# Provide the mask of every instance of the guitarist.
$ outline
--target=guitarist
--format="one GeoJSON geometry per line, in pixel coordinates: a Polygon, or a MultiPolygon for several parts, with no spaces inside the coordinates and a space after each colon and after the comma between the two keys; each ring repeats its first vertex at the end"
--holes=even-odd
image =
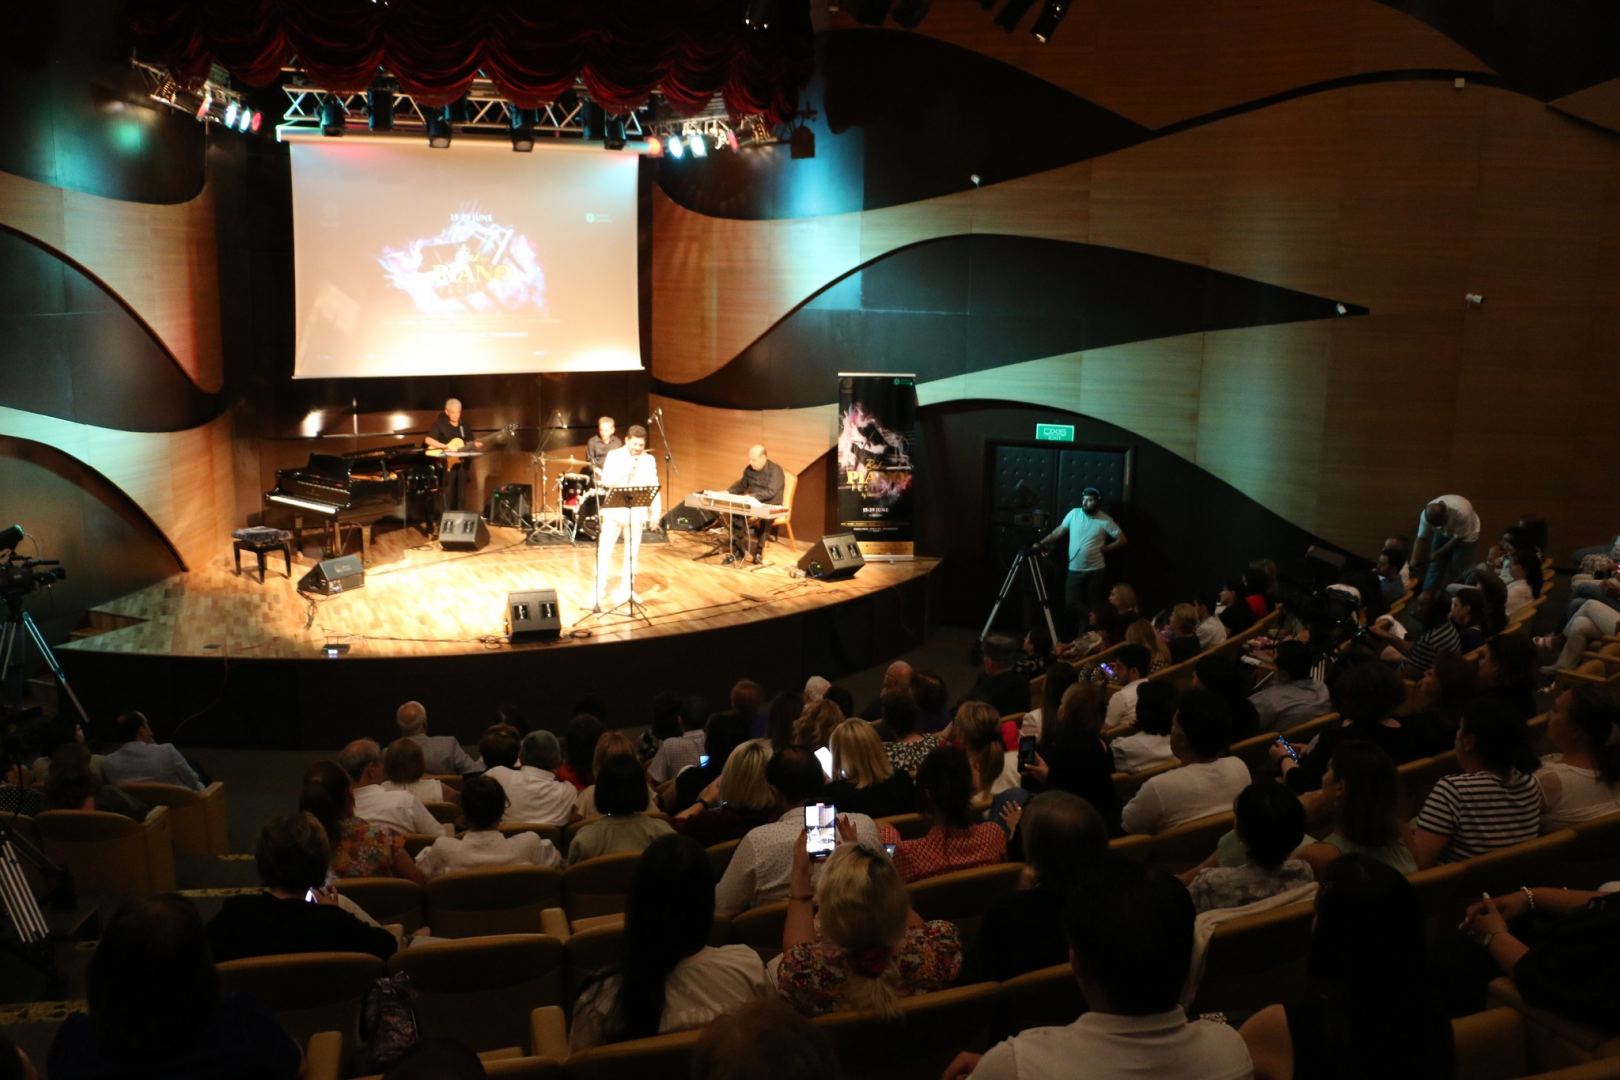
{"type": "MultiPolygon", "coordinates": [[[[468,429],[462,422],[462,404],[457,398],[450,398],[444,404],[444,409],[435,420],[424,441],[429,449],[448,450],[482,449],[483,443],[471,435],[468,429]]],[[[462,509],[469,471],[462,459],[450,458],[447,462],[443,510],[449,511],[462,509]]]]}

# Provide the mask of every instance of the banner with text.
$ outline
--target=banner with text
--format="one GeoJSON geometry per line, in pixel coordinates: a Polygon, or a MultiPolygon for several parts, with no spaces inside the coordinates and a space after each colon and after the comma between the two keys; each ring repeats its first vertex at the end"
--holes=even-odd
{"type": "Polygon", "coordinates": [[[914,374],[841,373],[839,377],[839,431],[837,445],[837,513],[839,528],[854,532],[867,560],[909,559],[914,556],[914,503],[913,444],[917,405],[914,374]]]}

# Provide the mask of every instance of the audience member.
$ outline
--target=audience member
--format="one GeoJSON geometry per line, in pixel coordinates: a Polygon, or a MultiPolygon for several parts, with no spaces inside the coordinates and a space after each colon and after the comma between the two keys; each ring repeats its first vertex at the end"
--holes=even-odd
{"type": "Polygon", "coordinates": [[[404,834],[439,834],[454,831],[450,827],[440,824],[426,808],[421,799],[409,792],[385,789],[381,786],[385,776],[382,750],[374,740],[360,739],[348,743],[338,755],[337,762],[349,776],[355,815],[373,824],[387,827],[404,834]]]}
{"type": "Polygon", "coordinates": [[[1178,1000],[1192,958],[1195,912],[1186,890],[1170,875],[1124,860],[1104,859],[1081,868],[1065,914],[1071,966],[1088,1008],[1071,1025],[1028,1029],[994,1046],[984,1055],[962,1053],[945,1072],[943,1080],[996,1080],[1083,1075],[1102,1077],[1142,1076],[1195,1077],[1208,1080],[1251,1077],[1250,1056],[1237,1032],[1221,1023],[1207,1020],[1189,1021],[1178,1000]]]}
{"type": "Polygon", "coordinates": [[[840,1080],[841,1066],[829,1035],[773,995],[768,998],[755,1000],[730,1009],[707,1024],[693,1050],[691,1080],[840,1080]]]}
{"type": "Polygon", "coordinates": [[[858,718],[844,721],[833,729],[828,745],[831,752],[833,781],[825,786],[822,798],[844,812],[858,812],[876,818],[912,813],[916,808],[916,798],[912,776],[905,771],[894,768],[872,724],[858,718]]]}
{"type": "Polygon", "coordinates": [[[1258,1080],[1322,1077],[1450,1077],[1454,1071],[1451,1027],[1425,974],[1424,916],[1416,890],[1404,876],[1379,861],[1349,853],[1326,867],[1317,894],[1308,965],[1310,992],[1304,1001],[1268,1006],[1252,1016],[1241,1028],[1258,1080]]]}
{"type": "Polygon", "coordinates": [[[1471,565],[1480,534],[1480,520],[1470,501],[1461,495],[1443,495],[1431,501],[1420,516],[1415,548],[1409,559],[1413,572],[1424,572],[1422,592],[1434,592],[1461,576],[1471,565]]]}
{"type": "MultiPolygon", "coordinates": [[[[764,688],[755,680],[744,678],[734,683],[728,694],[730,711],[743,720],[743,739],[750,737],[765,720],[768,697],[764,688]]],[[[728,747],[724,754],[720,755],[722,761],[732,747],[728,747]]]]}
{"type": "Polygon", "coordinates": [[[1311,866],[1319,879],[1326,866],[1343,854],[1365,855],[1403,874],[1415,873],[1417,866],[1407,839],[1412,829],[1401,814],[1400,781],[1395,763],[1382,748],[1362,738],[1341,740],[1334,749],[1321,788],[1323,802],[1333,821],[1333,828],[1323,839],[1307,844],[1295,854],[1311,866]]]}
{"type": "Polygon", "coordinates": [[[541,729],[524,736],[520,745],[519,765],[515,768],[503,764],[490,767],[485,774],[501,784],[508,797],[508,808],[502,823],[566,824],[574,816],[579,794],[572,785],[558,779],[554,772],[560,763],[561,749],[556,736],[541,729]]]}
{"type": "Polygon", "coordinates": [[[1260,735],[1260,713],[1249,699],[1249,680],[1248,665],[1225,653],[1216,653],[1199,658],[1193,666],[1193,685],[1214,694],[1226,707],[1226,737],[1229,744],[1260,735]]]}
{"type": "MultiPolygon", "coordinates": [[[[774,793],[778,819],[745,833],[716,889],[717,913],[730,917],[752,906],[787,898],[793,863],[793,846],[804,833],[803,806],[819,802],[826,780],[820,764],[808,748],[794,747],[774,753],[766,767],[766,779],[774,793]]],[[[875,850],[879,847],[878,829],[868,816],[857,813],[839,816],[853,828],[859,842],[875,850]]]]}
{"type": "Polygon", "coordinates": [[[812,675],[807,680],[803,689],[801,709],[809,706],[820,700],[831,685],[830,681],[819,675],[812,675]]]}
{"type": "Polygon", "coordinates": [[[1138,618],[1126,627],[1123,637],[1125,643],[1137,645],[1144,649],[1148,657],[1148,665],[1143,670],[1145,674],[1157,673],[1173,663],[1168,646],[1150,621],[1144,618],[1138,618]]]}
{"type": "Polygon", "coordinates": [[[1441,653],[1418,682],[1418,693],[1424,704],[1422,711],[1410,712],[1399,721],[1407,729],[1413,752],[1424,755],[1447,753],[1452,748],[1462,714],[1471,703],[1480,696],[1480,669],[1457,653],[1441,653]]]}
{"type": "Polygon", "coordinates": [[[656,786],[674,778],[684,768],[698,764],[704,750],[705,733],[702,719],[683,710],[679,713],[680,733],[677,737],[666,738],[662,741],[647,768],[648,777],[656,786]]]}
{"type": "MultiPolygon", "coordinates": [[[[707,854],[701,845],[687,837],[665,836],[648,845],[635,866],[626,900],[622,951],[618,967],[585,989],[574,1007],[569,1049],[576,1052],[604,1043],[698,1028],[733,1007],[771,994],[760,955],[746,945],[709,946],[715,914],[715,887],[707,854]]],[[[623,759],[616,757],[609,760],[610,769],[623,759]]]]}
{"type": "Polygon", "coordinates": [[[1384,643],[1381,659],[1399,665],[1401,675],[1410,678],[1417,678],[1432,665],[1439,654],[1460,652],[1460,638],[1458,628],[1451,618],[1450,594],[1440,590],[1420,595],[1414,606],[1421,630],[1416,636],[1409,634],[1403,638],[1381,621],[1369,625],[1368,631],[1384,643]]]}
{"type": "Polygon", "coordinates": [[[855,715],[853,698],[849,690],[844,687],[835,685],[830,687],[822,697],[838,706],[842,715],[848,717],[855,715]]]}
{"type": "Polygon", "coordinates": [[[126,902],[109,920],[89,964],[85,982],[89,1013],[70,1013],[57,1029],[45,1066],[52,1080],[153,1077],[184,1080],[229,1076],[261,1080],[289,1080],[302,1074],[302,1052],[269,1012],[250,997],[223,994],[214,963],[226,957],[211,954],[202,922],[192,902],[172,894],[126,902]]]}
{"type": "Polygon", "coordinates": [[[964,699],[986,702],[994,708],[999,716],[1025,712],[1030,707],[1029,676],[1013,667],[1020,653],[1019,640],[1009,635],[992,632],[982,642],[982,670],[964,699]]]}
{"type": "Polygon", "coordinates": [[[1579,684],[1558,694],[1548,715],[1547,734],[1557,752],[1544,756],[1535,777],[1543,794],[1542,832],[1550,832],[1620,812],[1620,742],[1616,742],[1616,728],[1620,726],[1620,706],[1611,690],[1579,684]]]}
{"type": "Polygon", "coordinates": [[[896,843],[892,861],[902,880],[910,883],[951,871],[1004,861],[1007,836],[1000,825],[988,822],[975,824],[970,805],[973,795],[973,774],[961,749],[953,746],[938,748],[924,760],[917,773],[917,806],[930,825],[924,836],[896,843]]]}
{"type": "MultiPolygon", "coordinates": [[[[1014,663],[1014,669],[1027,678],[1032,679],[1044,673],[1054,658],[1054,641],[1044,625],[1037,624],[1026,631],[1021,643],[1021,653],[1014,663]]],[[[913,684],[915,685],[916,678],[914,673],[913,684]]]]}
{"type": "Polygon", "coordinates": [[[1201,648],[1206,651],[1215,647],[1227,640],[1228,632],[1226,626],[1215,613],[1218,602],[1215,596],[1201,589],[1193,598],[1193,604],[1197,617],[1196,632],[1201,648]]]}
{"type": "Polygon", "coordinates": [[[1140,618],[1138,599],[1134,587],[1129,584],[1121,582],[1113,585],[1107,595],[1108,605],[1114,612],[1118,620],[1118,625],[1123,628],[1140,618]]]}
{"type": "Polygon", "coordinates": [[[1078,635],[1074,641],[1057,647],[1056,652],[1059,657],[1074,661],[1090,656],[1109,648],[1118,641],[1126,624],[1111,606],[1092,607],[1087,614],[1086,631],[1078,635]]]}
{"type": "Polygon", "coordinates": [[[1450,621],[1457,628],[1459,652],[1469,653],[1485,643],[1487,632],[1494,633],[1497,627],[1487,629],[1485,598],[1479,587],[1464,587],[1456,590],[1451,597],[1450,621]]]}
{"type": "Polygon", "coordinates": [[[61,744],[53,753],[43,792],[45,807],[58,810],[91,810],[122,815],[138,822],[144,820],[150,811],[146,805],[126,792],[98,778],[92,767],[92,756],[83,746],[75,742],[61,744]]]}
{"type": "Polygon", "coordinates": [[[1064,904],[1082,868],[1108,856],[1108,829],[1100,815],[1087,800],[1066,791],[1048,791],[1032,797],[1022,810],[1018,831],[1021,838],[1026,870],[1018,890],[994,899],[984,913],[979,932],[968,951],[960,982],[967,984],[983,981],[1004,981],[1018,975],[1065,962],[1069,952],[1064,933],[1064,904]]]}
{"type": "MultiPolygon", "coordinates": [[[[884,673],[878,695],[859,713],[862,719],[874,722],[880,718],[883,695],[890,691],[910,688],[914,674],[912,666],[904,660],[895,660],[889,664],[884,673]]],[[[843,715],[849,716],[847,709],[843,715]]]]}
{"type": "Polygon", "coordinates": [[[387,960],[398,945],[389,931],[371,925],[342,908],[335,888],[327,884],[331,854],[326,832],[312,815],[300,813],[274,817],[260,830],[255,847],[255,864],[264,892],[227,897],[206,929],[214,960],[220,962],[245,957],[310,952],[363,952],[387,960]]]}
{"type": "Polygon", "coordinates": [[[399,876],[422,883],[423,878],[413,859],[405,852],[403,835],[393,829],[365,821],[356,815],[349,776],[337,763],[321,760],[310,766],[303,777],[299,809],[313,816],[325,830],[331,854],[331,873],[337,877],[399,876]]]}
{"type": "MultiPolygon", "coordinates": [[[[593,753],[592,776],[599,776],[606,760],[614,755],[628,755],[640,758],[636,745],[621,732],[609,731],[600,738],[593,753]]],[[[580,793],[576,805],[576,816],[581,820],[588,820],[601,816],[596,804],[596,788],[594,783],[580,793]]],[[[655,793],[649,787],[646,793],[646,811],[658,811],[658,805],[655,793]]]]}
{"type": "Polygon", "coordinates": [[[780,815],[775,798],[765,778],[766,768],[772,752],[769,742],[761,739],[744,743],[732,751],[717,782],[710,785],[688,809],[673,820],[676,830],[695,839],[706,847],[732,840],[738,840],[752,829],[776,820],[780,815]]]}
{"type": "Polygon", "coordinates": [[[1334,687],[1339,699],[1340,725],[1323,731],[1307,746],[1292,744],[1300,759],[1295,761],[1280,743],[1271,747],[1271,757],[1279,763],[1284,783],[1297,794],[1319,789],[1333,752],[1339,742],[1349,738],[1362,738],[1381,746],[1398,764],[1417,757],[1417,749],[1409,731],[1391,714],[1404,702],[1405,692],[1400,680],[1386,667],[1373,661],[1350,666],[1340,677],[1334,687]]]}
{"type": "Polygon", "coordinates": [[[1114,757],[1100,735],[1104,708],[1104,691],[1096,684],[1087,682],[1073,684],[1066,690],[1051,723],[1046,727],[1033,759],[1023,770],[1025,786],[1034,791],[1055,790],[1067,791],[1086,799],[1101,816],[1111,835],[1118,832],[1120,810],[1119,797],[1112,778],[1114,757]]]}
{"type": "Polygon", "coordinates": [[[1170,744],[1170,734],[1177,698],[1175,687],[1170,682],[1146,682],[1138,689],[1134,732],[1115,738],[1110,744],[1115,770],[1128,773],[1140,771],[1176,759],[1170,744]]]}
{"type": "Polygon", "coordinates": [[[1317,655],[1309,646],[1297,641],[1290,640],[1279,643],[1276,651],[1275,674],[1271,685],[1252,693],[1249,698],[1258,716],[1258,732],[1279,733],[1332,711],[1329,692],[1324,684],[1312,677],[1317,655]]]}
{"type": "Polygon", "coordinates": [[[386,778],[379,786],[386,791],[408,793],[425,804],[429,802],[459,802],[459,796],[454,788],[448,788],[438,780],[426,777],[425,757],[418,742],[402,737],[390,743],[383,753],[383,770],[386,778]]]}
{"type": "Polygon", "coordinates": [[[1559,650],[1555,663],[1543,671],[1566,670],[1576,667],[1593,641],[1620,632],[1620,612],[1599,600],[1588,600],[1583,603],[1574,615],[1570,617],[1560,633],[1535,639],[1538,645],[1559,650]]]}
{"type": "Polygon", "coordinates": [[[1507,583],[1507,592],[1505,604],[1505,615],[1510,616],[1530,605],[1540,594],[1543,576],[1540,557],[1534,551],[1516,547],[1508,556],[1508,571],[1511,576],[1507,583]]]}
{"type": "Polygon", "coordinates": [[[680,736],[682,729],[682,716],[699,717],[706,714],[689,706],[688,699],[674,693],[665,691],[656,694],[652,700],[649,727],[642,735],[638,747],[638,757],[644,762],[650,762],[664,742],[680,736]]]}
{"type": "Polygon", "coordinates": [[[1387,547],[1380,553],[1376,566],[1376,574],[1381,592],[1387,604],[1393,605],[1405,595],[1406,585],[1403,573],[1406,561],[1404,553],[1397,549],[1387,547]]]}
{"type": "Polygon", "coordinates": [[[898,998],[947,988],[956,980],[963,956],[956,924],[942,920],[925,923],[911,908],[908,895],[894,865],[882,853],[854,843],[843,843],[830,855],[812,895],[811,864],[802,829],[792,845],[791,883],[780,964],[776,972],[777,989],[788,1003],[808,1017],[851,1008],[890,1017],[898,1015],[898,998]]]}
{"type": "Polygon", "coordinates": [[[22,763],[6,763],[4,779],[0,784],[0,817],[18,814],[34,817],[49,807],[44,791],[36,784],[34,771],[22,763]]]}
{"type": "Polygon", "coordinates": [[[468,756],[460,744],[454,737],[446,735],[428,735],[427,730],[427,711],[420,702],[408,701],[397,708],[395,720],[400,735],[418,743],[423,751],[427,773],[437,775],[464,775],[479,771],[484,767],[483,763],[468,756]]]}
{"type": "Polygon", "coordinates": [[[956,746],[965,754],[972,771],[973,789],[972,811],[977,818],[988,811],[996,795],[1020,785],[1016,756],[1007,754],[999,733],[999,719],[993,706],[985,702],[969,699],[958,708],[944,743],[956,746]]]}
{"type": "Polygon", "coordinates": [[[590,713],[578,713],[570,720],[563,737],[564,762],[556,770],[557,778],[570,784],[579,792],[595,783],[593,770],[596,744],[607,731],[606,727],[598,717],[590,713]]]}
{"type": "Polygon", "coordinates": [[[113,722],[114,737],[122,744],[118,749],[105,755],[101,764],[102,780],[111,785],[132,782],[150,782],[176,784],[199,792],[205,786],[191,765],[172,743],[156,743],[148,721],[142,713],[132,710],[120,714],[113,722]]]}
{"type": "Polygon", "coordinates": [[[1268,781],[1247,786],[1234,801],[1235,831],[1244,848],[1246,860],[1239,866],[1215,866],[1200,870],[1188,886],[1198,913],[1220,908],[1241,907],[1309,883],[1314,879],[1310,865],[1292,856],[1305,837],[1305,814],[1297,796],[1282,786],[1268,781]]]}
{"type": "Polygon", "coordinates": [[[563,859],[551,841],[526,830],[507,838],[498,828],[508,803],[505,791],[496,781],[486,776],[474,776],[464,782],[462,806],[468,829],[461,837],[440,837],[416,856],[416,863],[428,881],[448,873],[467,869],[514,866],[560,866],[563,859]]]}
{"type": "Polygon", "coordinates": [[[1466,710],[1456,738],[1456,750],[1461,773],[1442,777],[1435,783],[1415,821],[1412,847],[1419,868],[1457,861],[1534,838],[1539,832],[1542,801],[1541,789],[1533,775],[1539,764],[1529,746],[1525,721],[1503,703],[1481,698],[1466,710]]]}
{"type": "MultiPolygon", "coordinates": [[[[807,709],[795,720],[793,727],[793,744],[818,749],[827,746],[832,730],[846,719],[837,704],[825,698],[807,709]]],[[[902,687],[897,689],[884,692],[883,698],[888,704],[884,707],[897,707],[897,703],[903,700],[907,707],[911,707],[910,688],[902,687]]]]}
{"type": "Polygon", "coordinates": [[[939,735],[918,730],[919,715],[912,695],[904,690],[887,695],[886,708],[879,711],[882,718],[877,728],[885,741],[885,751],[896,771],[914,775],[921,762],[940,742],[939,735]]]}
{"type": "Polygon", "coordinates": [[[794,724],[801,715],[809,711],[822,701],[825,691],[812,701],[789,691],[782,691],[772,698],[768,711],[762,735],[770,741],[772,749],[781,749],[794,744],[793,739],[794,724]]]}
{"type": "Polygon", "coordinates": [[[932,672],[916,672],[912,681],[913,696],[919,713],[917,730],[927,733],[936,733],[947,728],[952,718],[948,703],[948,694],[946,685],[942,677],[932,672]]]}
{"type": "Polygon", "coordinates": [[[1197,609],[1192,603],[1179,603],[1172,610],[1168,621],[1169,635],[1167,645],[1172,663],[1181,663],[1197,656],[1205,648],[1198,636],[1199,618],[1197,609]]]}
{"type": "Polygon", "coordinates": [[[1001,730],[1004,748],[1015,750],[1021,737],[1028,736],[1039,739],[1043,736],[1045,724],[1048,718],[1055,716],[1064,694],[1069,687],[1076,684],[1080,677],[1078,670],[1071,664],[1058,662],[1052,665],[1046,674],[1042,687],[1042,698],[1036,707],[1026,712],[1021,720],[1002,721],[1001,730]]]}
{"type": "Polygon", "coordinates": [[[1537,714],[1535,691],[1537,678],[1535,646],[1524,634],[1498,634],[1488,642],[1486,652],[1480,659],[1478,674],[1486,695],[1502,700],[1527,720],[1537,714]]]}
{"type": "Polygon", "coordinates": [[[647,816],[645,799],[647,780],[643,768],[635,756],[619,754],[606,758],[596,778],[595,791],[595,806],[600,815],[586,823],[577,831],[569,845],[566,862],[571,866],[586,859],[609,854],[644,850],[653,841],[674,831],[668,820],[647,816]]]}
{"type": "Polygon", "coordinates": [[[1109,699],[1106,706],[1106,726],[1111,730],[1126,727],[1134,723],[1136,699],[1140,686],[1146,681],[1151,660],[1148,651],[1138,644],[1128,643],[1119,648],[1113,655],[1112,664],[1118,672],[1117,681],[1122,685],[1109,699]]]}
{"type": "Polygon", "coordinates": [[[748,739],[751,724],[746,714],[731,710],[710,714],[705,726],[704,752],[696,765],[683,769],[676,775],[673,788],[663,801],[665,809],[672,813],[677,813],[691,806],[701,792],[719,778],[727,760],[734,749],[748,739]]]}
{"type": "Polygon", "coordinates": [[[1185,764],[1149,778],[1122,811],[1122,826],[1125,833],[1158,833],[1185,823],[1228,811],[1236,795],[1249,784],[1249,771],[1240,759],[1223,757],[1227,744],[1227,712],[1221,700],[1209,691],[1195,688],[1181,696],[1172,726],[1171,744],[1174,754],[1185,764]]]}

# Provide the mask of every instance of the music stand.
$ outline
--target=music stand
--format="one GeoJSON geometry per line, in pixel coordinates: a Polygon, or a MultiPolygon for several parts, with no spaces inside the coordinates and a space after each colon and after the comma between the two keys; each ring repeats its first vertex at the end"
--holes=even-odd
{"type": "MultiPolygon", "coordinates": [[[[630,512],[625,526],[624,539],[626,545],[627,573],[631,593],[624,602],[608,609],[607,614],[617,614],[625,607],[624,614],[632,618],[648,619],[644,605],[637,600],[635,588],[636,552],[639,546],[639,537],[632,544],[632,531],[636,528],[634,509],[649,507],[661,489],[658,484],[641,486],[614,486],[604,485],[600,486],[599,521],[602,513],[609,510],[626,509],[630,512]]],[[[596,584],[601,582],[601,544],[597,544],[596,584]]],[[[592,609],[594,615],[605,614],[598,609],[592,609]]]]}

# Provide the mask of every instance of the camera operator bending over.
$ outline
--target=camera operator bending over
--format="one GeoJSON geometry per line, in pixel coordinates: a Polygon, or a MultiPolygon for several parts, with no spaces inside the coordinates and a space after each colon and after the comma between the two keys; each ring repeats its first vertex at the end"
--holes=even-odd
{"type": "Polygon", "coordinates": [[[1083,627],[1087,611],[1105,602],[1107,595],[1105,555],[1126,545],[1128,538],[1111,516],[1101,510],[1101,492],[1092,486],[1082,491],[1081,505],[1070,510],[1055,530],[1037,542],[1042,551],[1049,550],[1059,537],[1068,536],[1067,572],[1064,595],[1065,604],[1083,627]]]}

